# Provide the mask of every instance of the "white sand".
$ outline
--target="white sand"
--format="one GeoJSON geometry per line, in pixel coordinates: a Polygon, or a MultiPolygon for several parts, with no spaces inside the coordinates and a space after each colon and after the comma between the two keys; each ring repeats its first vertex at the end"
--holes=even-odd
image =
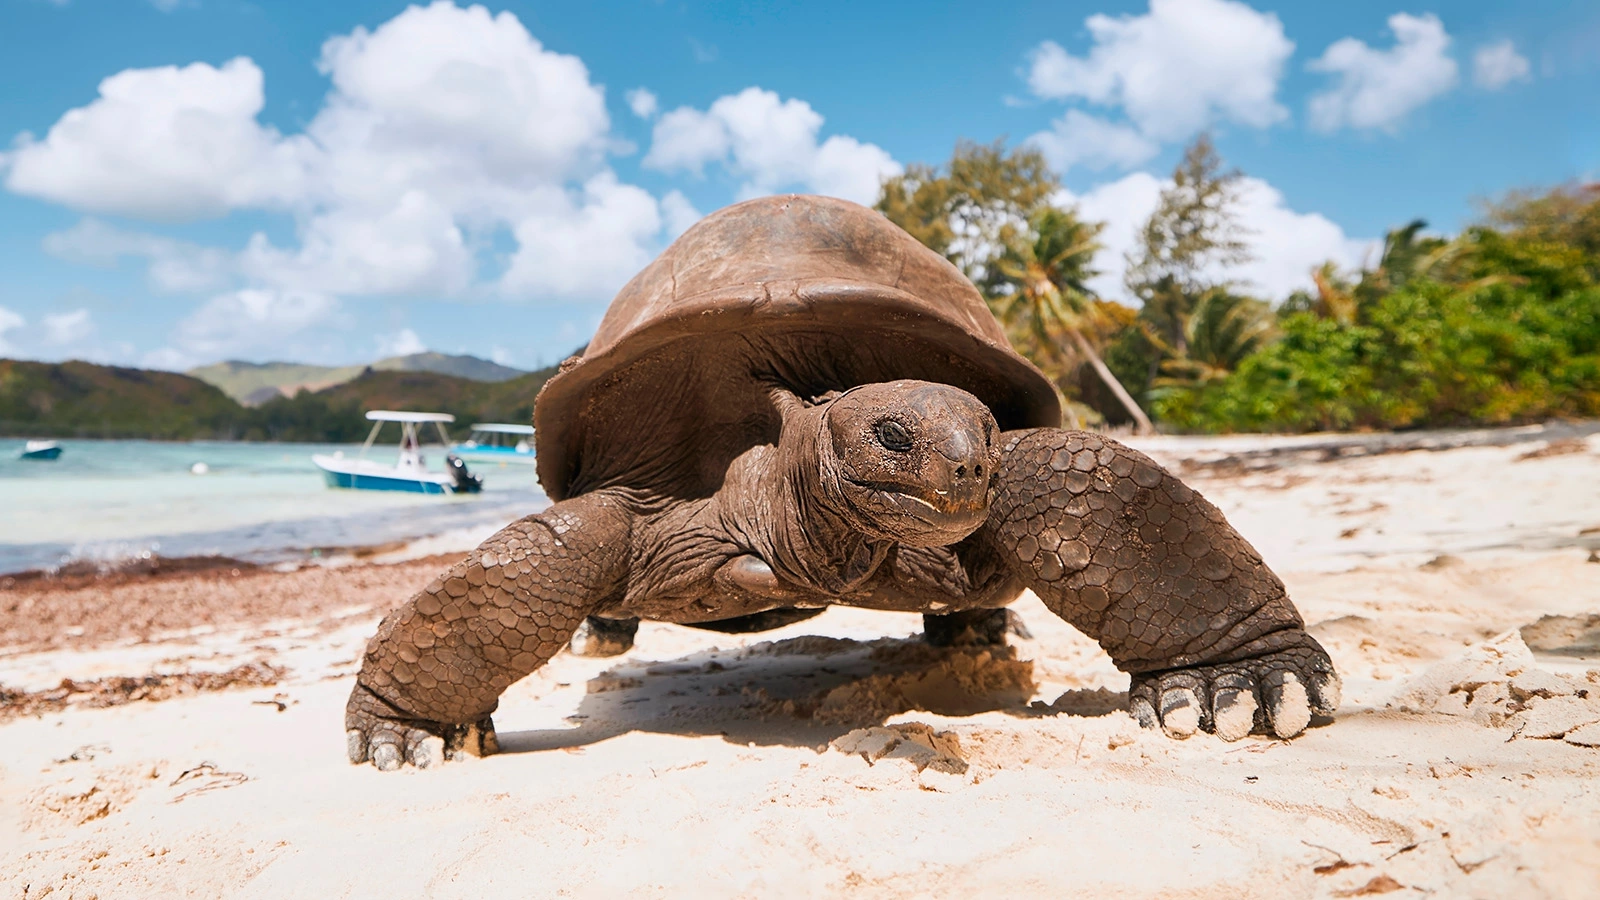
{"type": "MultiPolygon", "coordinates": [[[[102,709],[77,709],[0,723],[0,897],[227,897],[888,896],[1322,897],[1353,896],[1593,897],[1600,893],[1600,749],[1519,735],[1531,713],[1509,709],[1511,680],[1566,676],[1561,689],[1590,697],[1535,698],[1530,705],[1600,701],[1600,649],[1583,650],[1583,630],[1546,622],[1531,656],[1503,640],[1506,673],[1467,678],[1453,659],[1473,645],[1549,616],[1600,614],[1600,565],[1585,562],[1600,527],[1600,438],[1578,451],[1515,462],[1540,442],[1318,462],[1287,458],[1281,469],[1240,476],[1199,469],[1188,476],[1273,563],[1344,675],[1345,702],[1335,721],[1288,743],[1254,737],[1230,744],[1205,734],[1180,743],[1139,729],[1123,712],[1091,716],[1128,683],[1095,647],[1029,597],[1016,606],[1033,637],[1014,641],[1020,662],[927,652],[902,638],[921,628],[917,617],[838,609],[778,632],[741,638],[647,623],[627,658],[601,661],[565,654],[506,694],[496,718],[506,754],[428,770],[386,774],[345,763],[340,713],[372,615],[173,636],[164,642],[0,656],[0,684],[37,689],[71,678],[225,668],[262,659],[292,670],[282,684],[102,709]],[[920,706],[887,719],[931,727],[852,733],[852,714],[897,700],[920,706]],[[1497,723],[1465,708],[1505,691],[1497,723]],[[1405,691],[1423,713],[1386,705],[1405,691]]],[[[1274,445],[1266,439],[1139,441],[1166,464],[1274,445]]]]}

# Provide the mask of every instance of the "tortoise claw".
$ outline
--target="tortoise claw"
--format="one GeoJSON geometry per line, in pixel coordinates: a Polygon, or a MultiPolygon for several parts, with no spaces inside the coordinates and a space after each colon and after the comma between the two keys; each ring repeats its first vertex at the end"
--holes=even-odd
{"type": "Polygon", "coordinates": [[[374,766],[381,771],[392,771],[400,768],[403,763],[403,756],[394,743],[389,741],[375,742],[370,749],[369,755],[374,766]]]}
{"type": "Polygon", "coordinates": [[[1201,724],[1201,706],[1196,691],[1188,687],[1177,687],[1162,691],[1159,709],[1163,729],[1168,736],[1175,739],[1185,739],[1194,734],[1201,724]]]}
{"type": "Polygon", "coordinates": [[[359,683],[353,692],[346,711],[346,755],[352,764],[370,762],[381,771],[394,771],[408,763],[420,769],[432,768],[471,756],[486,756],[498,751],[498,744],[490,717],[468,725],[436,724],[390,718],[383,714],[390,708],[359,683]]]}
{"type": "Polygon", "coordinates": [[[1309,723],[1311,716],[1311,703],[1305,686],[1294,673],[1280,670],[1271,674],[1264,695],[1272,731],[1276,736],[1286,739],[1294,737],[1302,733],[1309,723]]]}
{"type": "Polygon", "coordinates": [[[1130,691],[1129,713],[1146,728],[1161,727],[1169,737],[1183,740],[1198,730],[1209,731],[1230,742],[1256,731],[1287,740],[1303,733],[1315,715],[1330,716],[1340,703],[1340,681],[1327,656],[1319,647],[1303,646],[1250,659],[1212,666],[1196,666],[1134,676],[1130,691]]]}
{"type": "Polygon", "coordinates": [[[1225,741],[1239,740],[1250,733],[1254,726],[1259,708],[1254,685],[1249,678],[1241,674],[1231,673],[1220,677],[1213,682],[1213,710],[1212,719],[1215,733],[1225,741]]]}

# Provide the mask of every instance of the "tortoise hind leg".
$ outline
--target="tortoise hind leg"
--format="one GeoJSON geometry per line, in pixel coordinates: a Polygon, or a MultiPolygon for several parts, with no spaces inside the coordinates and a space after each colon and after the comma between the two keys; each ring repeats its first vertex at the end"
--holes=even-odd
{"type": "Polygon", "coordinates": [[[351,763],[369,762],[386,771],[410,762],[424,768],[457,751],[493,752],[492,712],[506,687],[536,670],[566,645],[583,618],[619,589],[627,571],[632,515],[620,500],[602,491],[569,500],[508,525],[385,619],[369,643],[344,716],[351,763]]]}
{"type": "Polygon", "coordinates": [[[1031,637],[1016,611],[1005,608],[980,608],[943,614],[927,613],[923,615],[925,641],[934,647],[963,646],[1006,646],[1008,633],[1026,639],[1031,637]]]}
{"type": "Polygon", "coordinates": [[[579,655],[596,658],[616,657],[633,649],[640,622],[638,618],[617,619],[592,615],[587,617],[572,641],[574,651],[579,655]]]}
{"type": "Polygon", "coordinates": [[[1095,435],[1052,428],[1005,433],[989,519],[981,532],[989,546],[1054,611],[1100,643],[1120,669],[1131,674],[1130,710],[1147,728],[1159,724],[1172,736],[1185,737],[1199,728],[1232,740],[1258,729],[1287,738],[1302,732],[1313,714],[1331,714],[1339,703],[1339,680],[1325,651],[1307,632],[1282,583],[1214,506],[1141,453],[1095,435]]]}

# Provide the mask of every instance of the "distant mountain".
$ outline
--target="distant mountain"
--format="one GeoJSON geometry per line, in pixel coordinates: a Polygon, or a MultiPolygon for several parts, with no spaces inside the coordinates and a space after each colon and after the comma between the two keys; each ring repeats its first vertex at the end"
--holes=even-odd
{"type": "Polygon", "coordinates": [[[348,381],[360,375],[367,368],[363,366],[331,367],[280,362],[254,363],[239,361],[225,361],[189,370],[186,374],[216,386],[238,402],[252,407],[277,396],[291,396],[302,388],[315,391],[348,381]]]}
{"type": "Polygon", "coordinates": [[[449,375],[481,382],[505,382],[527,374],[525,371],[505,366],[470,355],[452,355],[429,351],[381,360],[372,364],[371,368],[380,371],[423,371],[449,375]]]}
{"type": "MultiPolygon", "coordinates": [[[[241,405],[216,386],[191,375],[72,362],[55,364],[0,359],[0,435],[19,437],[65,437],[191,439],[201,438],[333,442],[362,440],[370,427],[363,414],[375,408],[450,412],[458,418],[452,434],[475,422],[531,422],[534,400],[543,384],[558,371],[554,366],[499,381],[474,380],[432,371],[362,369],[345,381],[322,390],[285,396],[269,386],[270,399],[256,407],[241,405]]],[[[244,364],[224,364],[249,375],[255,367],[244,364]]],[[[453,365],[463,358],[431,354],[453,365]]],[[[467,357],[478,366],[494,365],[467,357]]]]}
{"type": "Polygon", "coordinates": [[[370,364],[335,367],[279,362],[258,363],[227,361],[191,369],[187,374],[216,386],[244,405],[257,406],[278,396],[291,397],[302,389],[316,392],[351,381],[369,369],[381,371],[428,372],[453,376],[479,382],[503,382],[525,375],[523,371],[469,355],[452,355],[434,352],[424,352],[379,360],[370,364]]]}

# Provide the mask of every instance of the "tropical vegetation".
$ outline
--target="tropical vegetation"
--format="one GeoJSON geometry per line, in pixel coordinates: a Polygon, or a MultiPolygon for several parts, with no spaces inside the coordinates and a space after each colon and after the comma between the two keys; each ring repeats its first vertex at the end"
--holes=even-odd
{"type": "Polygon", "coordinates": [[[1257,297],[1232,274],[1252,257],[1250,235],[1236,220],[1241,173],[1227,169],[1205,135],[1188,148],[1126,262],[1124,285],[1137,306],[1119,304],[1094,292],[1102,225],[1082,218],[1039,153],[963,142],[945,166],[915,166],[884,184],[876,208],[961,268],[981,290],[1017,348],[1051,378],[1075,415],[1087,420],[1177,431],[1296,431],[1489,425],[1600,415],[1600,184],[1513,193],[1483,206],[1479,220],[1456,235],[1432,235],[1420,219],[1391,230],[1375,260],[1354,272],[1328,262],[1307,275],[1312,288],[1284,298],[1257,297]]]}

